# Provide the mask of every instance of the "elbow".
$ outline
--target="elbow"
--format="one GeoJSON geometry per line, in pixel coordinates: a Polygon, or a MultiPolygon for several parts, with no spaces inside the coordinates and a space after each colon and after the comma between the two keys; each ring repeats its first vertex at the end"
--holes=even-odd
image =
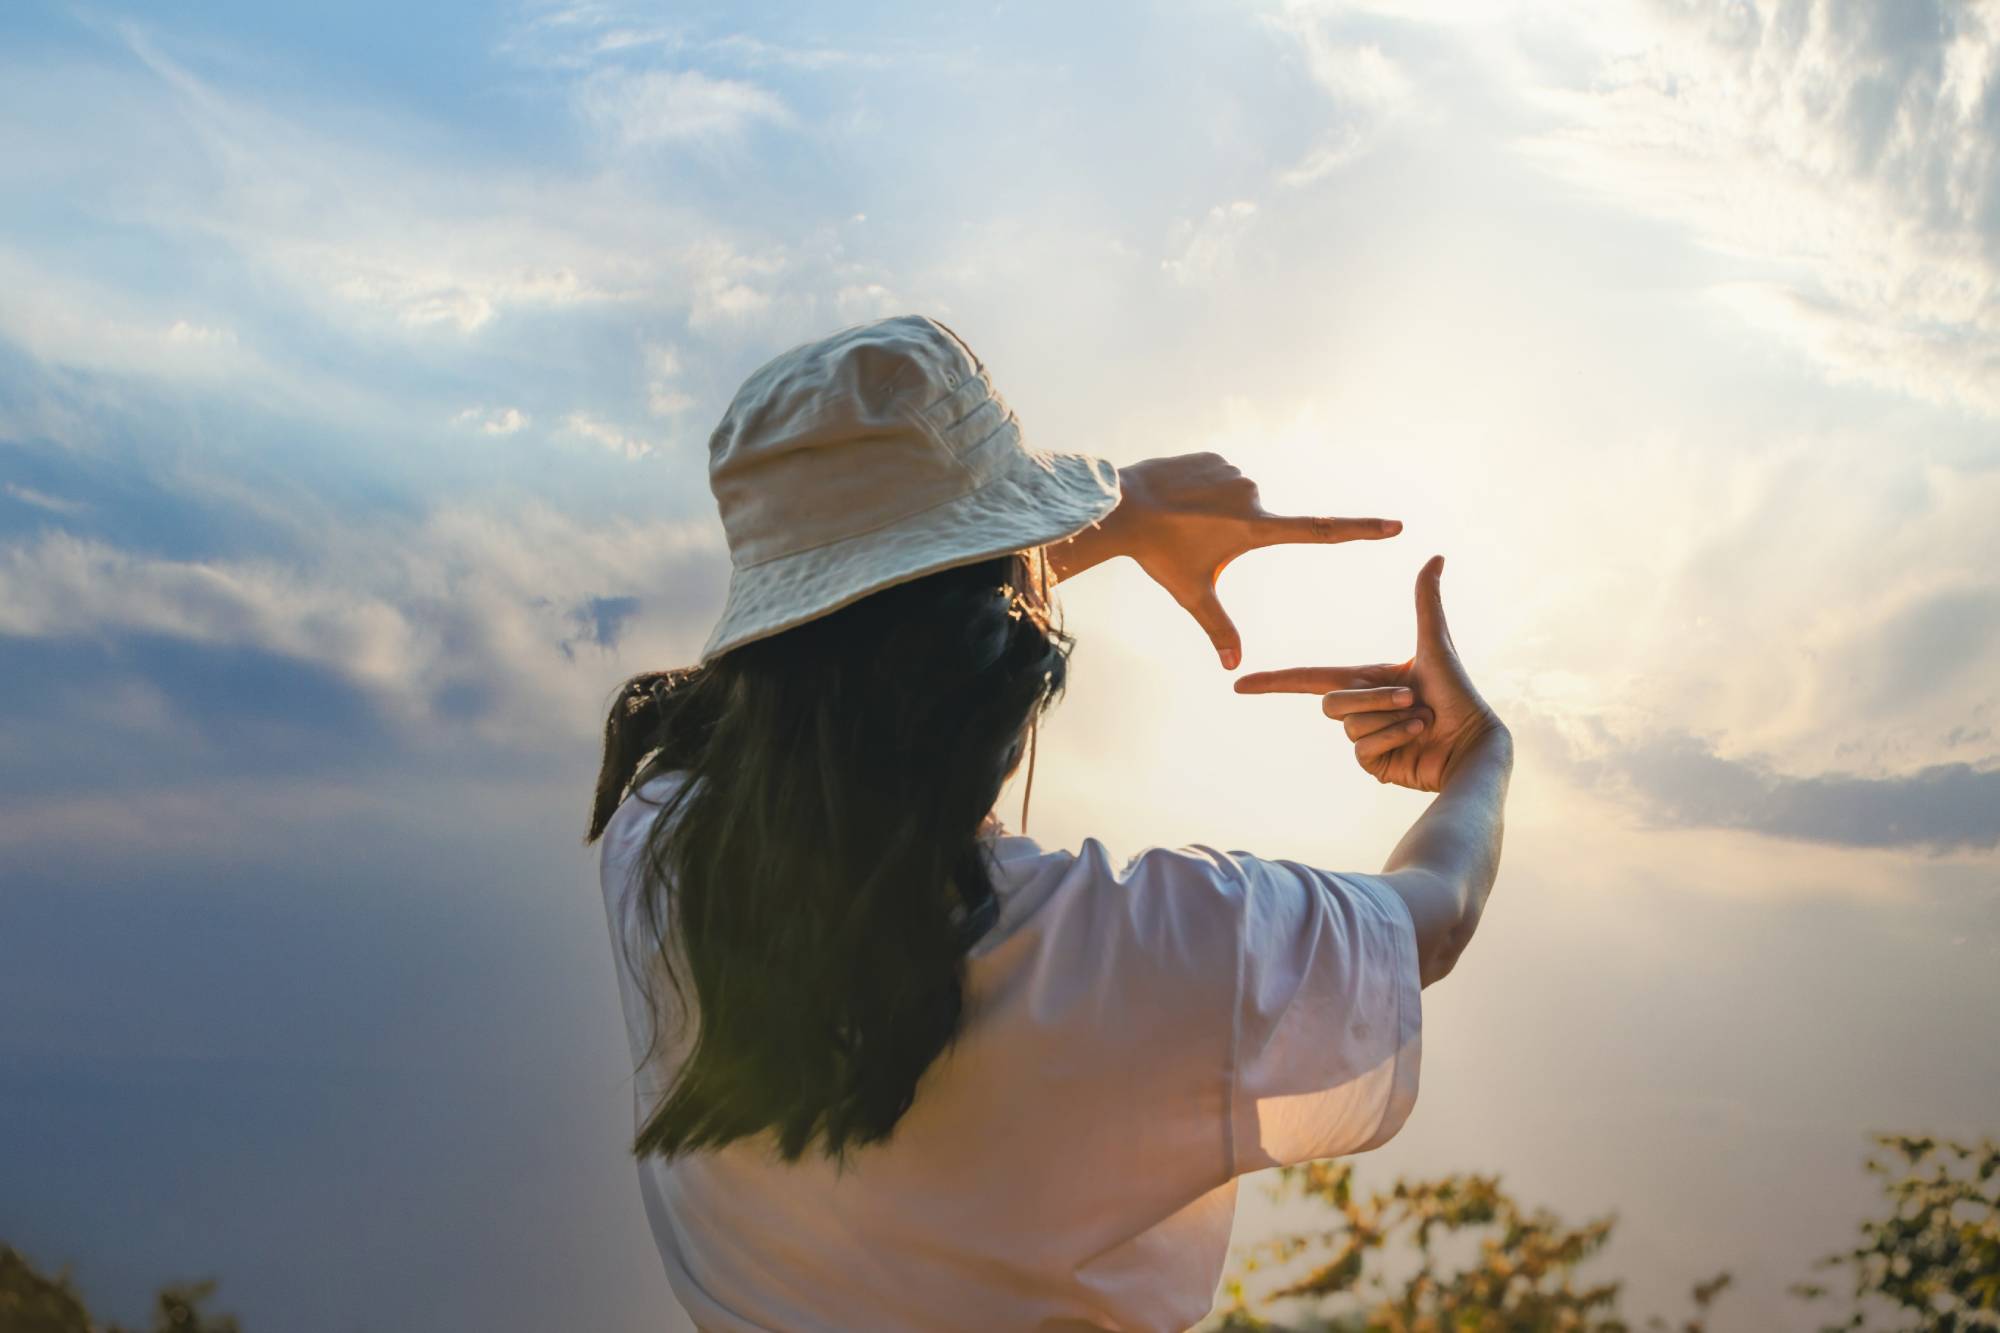
{"type": "Polygon", "coordinates": [[[1431,955],[1421,961],[1419,971],[1421,987],[1427,988],[1441,981],[1450,975],[1457,963],[1459,954],[1457,950],[1441,948],[1432,951],[1431,955]]]}
{"type": "Polygon", "coordinates": [[[1478,922],[1479,912],[1475,905],[1467,909],[1453,927],[1440,935],[1427,957],[1420,960],[1420,977],[1422,986],[1428,987],[1450,975],[1472,938],[1478,922]]]}
{"type": "Polygon", "coordinates": [[[1431,868],[1407,867],[1389,873],[1384,877],[1409,907],[1416,938],[1416,959],[1421,984],[1427,987],[1449,975],[1473,937],[1491,887],[1491,873],[1442,872],[1431,868]]]}

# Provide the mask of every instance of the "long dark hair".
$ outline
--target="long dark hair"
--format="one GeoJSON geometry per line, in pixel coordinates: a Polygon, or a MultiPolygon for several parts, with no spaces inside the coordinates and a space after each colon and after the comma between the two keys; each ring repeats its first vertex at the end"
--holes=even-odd
{"type": "Polygon", "coordinates": [[[685,1059],[634,1141],[634,1155],[668,1157],[772,1130],[783,1159],[796,1161],[815,1140],[836,1161],[852,1147],[885,1140],[913,1100],[919,1079],[963,1025],[965,952],[998,910],[982,823],[1020,757],[1030,722],[1061,695],[1071,641],[1053,621],[1032,552],[947,569],[889,588],[786,632],[741,646],[700,667],[636,676],[612,705],[587,843],[596,840],[628,792],[663,771],[686,775],[651,825],[634,888],[644,956],[634,960],[654,1021],[652,1059],[667,1016],[654,978],[664,978],[696,1025],[685,1059]]]}

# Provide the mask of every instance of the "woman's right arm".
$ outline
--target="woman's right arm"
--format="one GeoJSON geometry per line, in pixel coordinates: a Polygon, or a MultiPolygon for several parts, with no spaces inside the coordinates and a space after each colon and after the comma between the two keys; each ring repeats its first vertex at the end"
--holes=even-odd
{"type": "Polygon", "coordinates": [[[1415,924],[1421,979],[1425,987],[1448,974],[1472,936],[1496,877],[1501,853],[1504,804],[1514,757],[1511,734],[1475,690],[1452,644],[1441,601],[1442,557],[1434,557],[1419,574],[1416,589],[1418,640],[1416,655],[1405,663],[1358,667],[1306,668],[1248,674],[1235,683],[1240,693],[1305,692],[1322,694],[1322,711],[1343,723],[1360,765],[1381,781],[1439,794],[1391,852],[1380,878],[1403,899],[1415,924]]]}

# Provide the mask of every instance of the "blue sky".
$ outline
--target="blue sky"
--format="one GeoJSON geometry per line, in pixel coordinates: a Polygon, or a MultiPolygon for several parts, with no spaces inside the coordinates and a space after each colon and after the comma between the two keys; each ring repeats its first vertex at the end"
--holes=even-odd
{"type": "MultiPolygon", "coordinates": [[[[1999,1099],[2000,789],[2000,16],[1991,4],[1326,3],[928,6],[8,6],[0,16],[0,579],[0,1235],[75,1270],[124,1319],[166,1277],[213,1270],[251,1329],[658,1327],[668,1300],[627,1163],[623,1042],[583,821],[603,705],[625,674],[692,658],[719,606],[726,559],[705,483],[705,435],[740,378],[774,352],[847,322],[911,310],[942,316],[978,349],[1038,443],[1131,459],[1214,447],[1258,479],[1274,509],[1402,516],[1406,535],[1362,550],[1259,552],[1223,581],[1253,667],[1401,656],[1411,574],[1445,550],[1455,636],[1523,741],[1507,870],[1480,943],[1427,1004],[1425,1093],[1411,1125],[1369,1170],[1498,1169],[1525,1194],[1578,1213],[1615,1207],[1641,1313],[1725,1263],[1742,1275],[1723,1327],[1801,1323],[1781,1290],[1858,1215],[1864,1130],[1990,1131],[1999,1099]]],[[[1113,566],[1066,590],[1076,674],[1041,749],[1034,830],[1049,841],[1204,842],[1360,869],[1376,866],[1419,800],[1366,783],[1303,704],[1232,696],[1196,628],[1131,570],[1113,566]]]]}

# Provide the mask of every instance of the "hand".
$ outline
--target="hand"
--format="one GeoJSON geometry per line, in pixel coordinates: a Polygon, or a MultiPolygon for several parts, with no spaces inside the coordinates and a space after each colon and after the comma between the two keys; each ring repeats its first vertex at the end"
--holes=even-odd
{"type": "Polygon", "coordinates": [[[1457,763],[1485,737],[1506,728],[1479,695],[1460,662],[1447,627],[1439,589],[1444,558],[1436,555],[1421,569],[1416,583],[1417,652],[1405,663],[1352,667],[1299,668],[1248,674],[1235,682],[1237,693],[1321,693],[1325,715],[1343,722],[1358,764],[1380,781],[1422,791],[1439,792],[1457,763]]]}
{"type": "Polygon", "coordinates": [[[1396,520],[1273,515],[1262,508],[1256,484],[1214,452],[1146,460],[1120,470],[1121,503],[1098,526],[1047,549],[1058,578],[1065,578],[1113,556],[1129,555],[1197,621],[1212,641],[1225,670],[1234,670],[1241,660],[1241,638],[1216,594],[1217,579],[1232,560],[1251,549],[1287,543],[1332,543],[1394,536],[1402,527],[1396,520]]]}

